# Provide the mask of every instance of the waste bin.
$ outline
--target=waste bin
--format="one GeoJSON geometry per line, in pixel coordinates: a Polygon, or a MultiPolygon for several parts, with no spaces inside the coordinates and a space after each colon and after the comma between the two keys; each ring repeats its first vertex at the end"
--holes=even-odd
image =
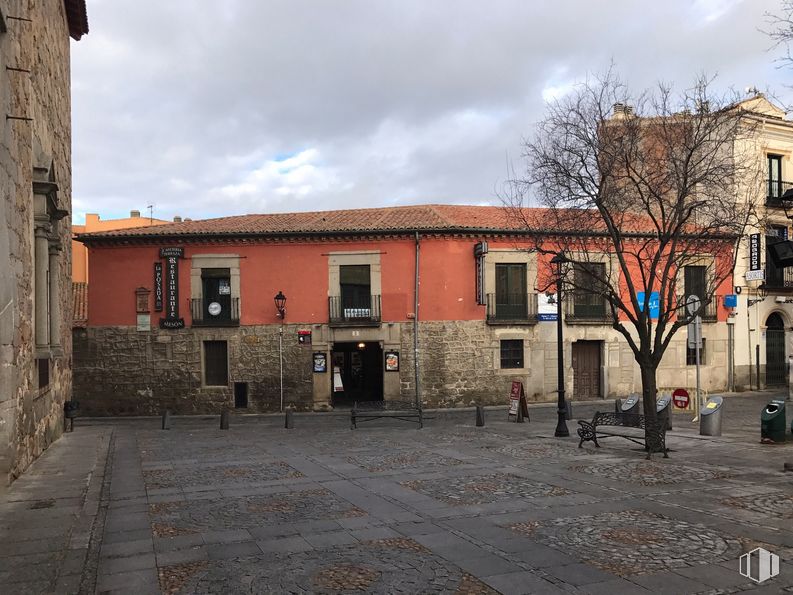
{"type": "Polygon", "coordinates": [[[781,442],[785,442],[786,423],[785,402],[782,400],[775,399],[766,405],[761,414],[761,437],[762,441],[781,442]]]}
{"type": "Polygon", "coordinates": [[[721,436],[722,432],[722,415],[724,408],[724,402],[722,397],[718,396],[711,396],[700,412],[700,435],[707,436],[721,436]]]}
{"type": "Polygon", "coordinates": [[[670,394],[665,394],[656,400],[656,404],[657,418],[659,422],[665,423],[666,427],[666,430],[672,430],[671,415],[671,407],[672,399],[670,394]]]}
{"type": "Polygon", "coordinates": [[[628,396],[625,400],[620,403],[619,408],[619,412],[626,413],[637,414],[641,413],[640,408],[641,404],[639,395],[634,393],[628,396]]]}

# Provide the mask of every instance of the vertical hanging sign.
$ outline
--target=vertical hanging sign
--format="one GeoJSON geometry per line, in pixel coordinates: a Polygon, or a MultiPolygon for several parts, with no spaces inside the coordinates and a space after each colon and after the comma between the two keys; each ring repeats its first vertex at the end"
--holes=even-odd
{"type": "Polygon", "coordinates": [[[760,236],[759,232],[754,234],[750,234],[749,239],[749,270],[761,270],[760,249],[760,236]]]}
{"type": "Polygon", "coordinates": [[[178,260],[184,256],[184,250],[182,247],[168,247],[160,249],[160,256],[166,260],[165,273],[165,318],[160,318],[160,328],[175,329],[184,328],[184,319],[179,317],[178,272],[178,260]]]}
{"type": "Polygon", "coordinates": [[[476,271],[476,303],[479,305],[486,305],[485,278],[484,256],[488,253],[488,244],[484,240],[474,245],[474,251],[476,271]]]}
{"type": "Polygon", "coordinates": [[[163,311],[163,270],[161,262],[154,262],[154,295],[155,311],[159,312],[163,311]]]}

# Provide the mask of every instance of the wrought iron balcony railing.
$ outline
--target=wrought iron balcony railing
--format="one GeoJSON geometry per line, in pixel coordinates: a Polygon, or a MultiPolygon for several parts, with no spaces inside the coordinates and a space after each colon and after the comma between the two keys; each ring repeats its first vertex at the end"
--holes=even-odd
{"type": "Polygon", "coordinates": [[[333,296],[329,297],[329,321],[331,325],[344,326],[375,326],[380,324],[381,318],[381,303],[379,294],[351,299],[346,299],[342,296],[333,296]]]}
{"type": "Polygon", "coordinates": [[[239,298],[235,297],[224,300],[213,301],[207,298],[193,298],[190,302],[191,310],[192,326],[213,326],[217,327],[230,326],[239,326],[240,322],[240,307],[239,298]]]}
{"type": "MultiPolygon", "coordinates": [[[[707,304],[704,307],[700,314],[702,321],[708,323],[717,322],[717,311],[720,298],[719,296],[713,295],[711,301],[707,304]]],[[[678,295],[677,297],[679,306],[685,313],[686,296],[684,295],[678,295]]]]}
{"type": "Polygon", "coordinates": [[[780,290],[793,291],[793,268],[779,268],[769,262],[766,267],[765,272],[765,280],[763,286],[767,291],[778,291],[780,290]]]}
{"type": "Polygon", "coordinates": [[[593,294],[576,291],[565,299],[564,303],[565,317],[565,321],[569,323],[611,323],[612,319],[611,311],[608,307],[606,300],[601,296],[593,294]]]}
{"type": "Polygon", "coordinates": [[[520,294],[487,294],[487,323],[492,324],[533,324],[537,322],[538,297],[536,293],[520,294]]]}
{"type": "Polygon", "coordinates": [[[782,203],[780,199],[785,192],[793,187],[793,182],[768,179],[766,182],[766,206],[775,207],[782,207],[782,203]]]}

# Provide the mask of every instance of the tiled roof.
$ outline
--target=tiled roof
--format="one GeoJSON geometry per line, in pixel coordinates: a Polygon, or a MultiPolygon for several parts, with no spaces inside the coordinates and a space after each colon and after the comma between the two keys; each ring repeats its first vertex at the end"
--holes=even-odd
{"type": "Polygon", "coordinates": [[[72,293],[73,299],[73,315],[72,328],[84,328],[87,326],[88,312],[88,284],[84,282],[73,282],[73,289],[72,293]]]}
{"type": "MultiPolygon", "coordinates": [[[[371,233],[375,234],[425,232],[495,231],[526,230],[526,224],[507,207],[439,205],[420,205],[348,210],[247,215],[181,222],[152,227],[142,227],[78,235],[77,240],[100,240],[147,238],[184,238],[202,236],[290,236],[355,233],[371,233]]],[[[537,217],[546,211],[539,209],[525,209],[526,216],[537,217]]]]}
{"type": "Polygon", "coordinates": [[[65,4],[70,36],[76,40],[78,40],[85,34],[89,32],[86,4],[85,0],[65,0],[65,4]]]}

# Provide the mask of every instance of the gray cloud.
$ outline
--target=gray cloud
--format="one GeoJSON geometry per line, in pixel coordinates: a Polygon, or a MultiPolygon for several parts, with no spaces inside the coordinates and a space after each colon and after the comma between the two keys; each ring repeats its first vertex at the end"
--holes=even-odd
{"type": "Polygon", "coordinates": [[[788,72],[776,69],[768,38],[760,32],[766,12],[779,8],[773,0],[709,0],[638,3],[628,0],[601,2],[562,0],[551,3],[507,1],[313,1],[93,0],[89,3],[90,35],[73,45],[74,216],[96,211],[108,219],[154,203],[156,215],[203,217],[245,213],[374,206],[422,202],[496,203],[495,190],[506,175],[507,157],[520,167],[520,141],[542,115],[543,101],[613,60],[627,81],[637,89],[662,79],[683,86],[702,71],[719,75],[718,85],[769,87],[784,95],[788,72]]]}

